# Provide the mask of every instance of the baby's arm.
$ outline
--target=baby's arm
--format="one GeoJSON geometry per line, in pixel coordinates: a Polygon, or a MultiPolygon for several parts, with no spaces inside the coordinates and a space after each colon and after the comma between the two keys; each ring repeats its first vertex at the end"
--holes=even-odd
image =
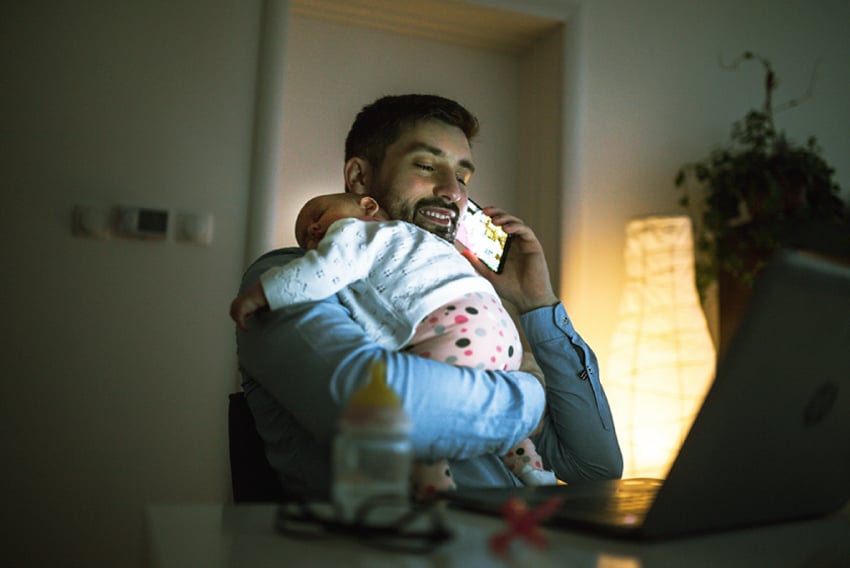
{"type": "Polygon", "coordinates": [[[324,299],[338,292],[352,283],[367,277],[376,253],[391,244],[392,232],[379,231],[379,224],[351,219],[344,219],[333,223],[317,248],[308,252],[302,257],[283,266],[270,269],[261,275],[260,281],[269,307],[273,309],[324,299]]]}
{"type": "Polygon", "coordinates": [[[251,318],[257,311],[268,307],[268,302],[262,287],[261,283],[257,281],[231,302],[230,313],[231,318],[236,322],[240,329],[247,330],[247,320],[251,318]]]}

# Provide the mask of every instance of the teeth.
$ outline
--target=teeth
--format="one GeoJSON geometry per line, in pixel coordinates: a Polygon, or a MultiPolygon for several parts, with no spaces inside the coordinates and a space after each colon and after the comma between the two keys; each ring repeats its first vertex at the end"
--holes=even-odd
{"type": "Polygon", "coordinates": [[[439,213],[432,211],[428,211],[420,210],[420,214],[424,216],[431,217],[442,220],[449,220],[453,217],[451,215],[439,213]]]}

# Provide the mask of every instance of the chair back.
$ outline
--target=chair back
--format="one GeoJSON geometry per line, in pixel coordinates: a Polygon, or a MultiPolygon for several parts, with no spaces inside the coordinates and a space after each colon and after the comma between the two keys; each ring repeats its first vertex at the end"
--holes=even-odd
{"type": "Polygon", "coordinates": [[[278,477],[265,456],[264,442],[257,431],[255,422],[243,392],[229,394],[228,423],[231,482],[234,503],[279,502],[282,498],[282,487],[278,477]]]}

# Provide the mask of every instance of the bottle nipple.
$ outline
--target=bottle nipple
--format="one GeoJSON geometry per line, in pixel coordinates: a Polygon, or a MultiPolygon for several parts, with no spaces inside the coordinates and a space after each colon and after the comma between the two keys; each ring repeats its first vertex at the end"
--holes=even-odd
{"type": "Polygon", "coordinates": [[[409,430],[410,426],[409,418],[403,408],[400,398],[387,383],[386,376],[386,363],[382,360],[377,360],[372,364],[370,381],[352,396],[344,408],[340,417],[342,427],[378,427],[403,431],[409,430]]]}
{"type": "Polygon", "coordinates": [[[370,381],[353,395],[349,402],[349,406],[356,407],[361,407],[366,406],[373,407],[396,408],[401,407],[401,402],[398,396],[388,385],[386,381],[386,363],[382,360],[376,360],[371,367],[371,376],[370,381]]]}

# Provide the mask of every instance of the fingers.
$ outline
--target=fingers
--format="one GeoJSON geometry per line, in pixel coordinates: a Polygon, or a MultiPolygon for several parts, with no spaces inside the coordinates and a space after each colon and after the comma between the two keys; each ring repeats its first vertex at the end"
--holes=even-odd
{"type": "MultiPolygon", "coordinates": [[[[534,232],[523,220],[516,216],[511,214],[504,210],[496,207],[484,207],[483,212],[492,218],[494,224],[501,227],[507,233],[521,240],[525,244],[537,244],[538,240],[534,232]]],[[[527,250],[534,250],[533,246],[532,248],[527,250]]]]}
{"type": "Polygon", "coordinates": [[[492,218],[494,224],[503,228],[507,233],[512,234],[531,232],[531,230],[522,219],[503,210],[495,207],[484,207],[483,212],[492,218]]]}
{"type": "Polygon", "coordinates": [[[230,316],[236,323],[241,330],[248,330],[247,322],[259,311],[268,309],[268,302],[260,282],[258,281],[237,297],[232,301],[230,309],[230,316]]]}
{"type": "Polygon", "coordinates": [[[241,330],[247,330],[247,320],[251,317],[251,313],[247,308],[244,298],[238,297],[231,303],[230,312],[230,316],[241,330]]]}
{"type": "Polygon", "coordinates": [[[248,320],[252,318],[261,307],[253,299],[249,294],[243,294],[234,299],[231,304],[230,311],[230,316],[241,330],[246,331],[248,328],[248,320]]]}
{"type": "Polygon", "coordinates": [[[506,225],[513,228],[521,226],[525,226],[525,224],[522,220],[502,209],[495,207],[484,207],[483,212],[492,218],[493,223],[504,228],[506,225]]]}

